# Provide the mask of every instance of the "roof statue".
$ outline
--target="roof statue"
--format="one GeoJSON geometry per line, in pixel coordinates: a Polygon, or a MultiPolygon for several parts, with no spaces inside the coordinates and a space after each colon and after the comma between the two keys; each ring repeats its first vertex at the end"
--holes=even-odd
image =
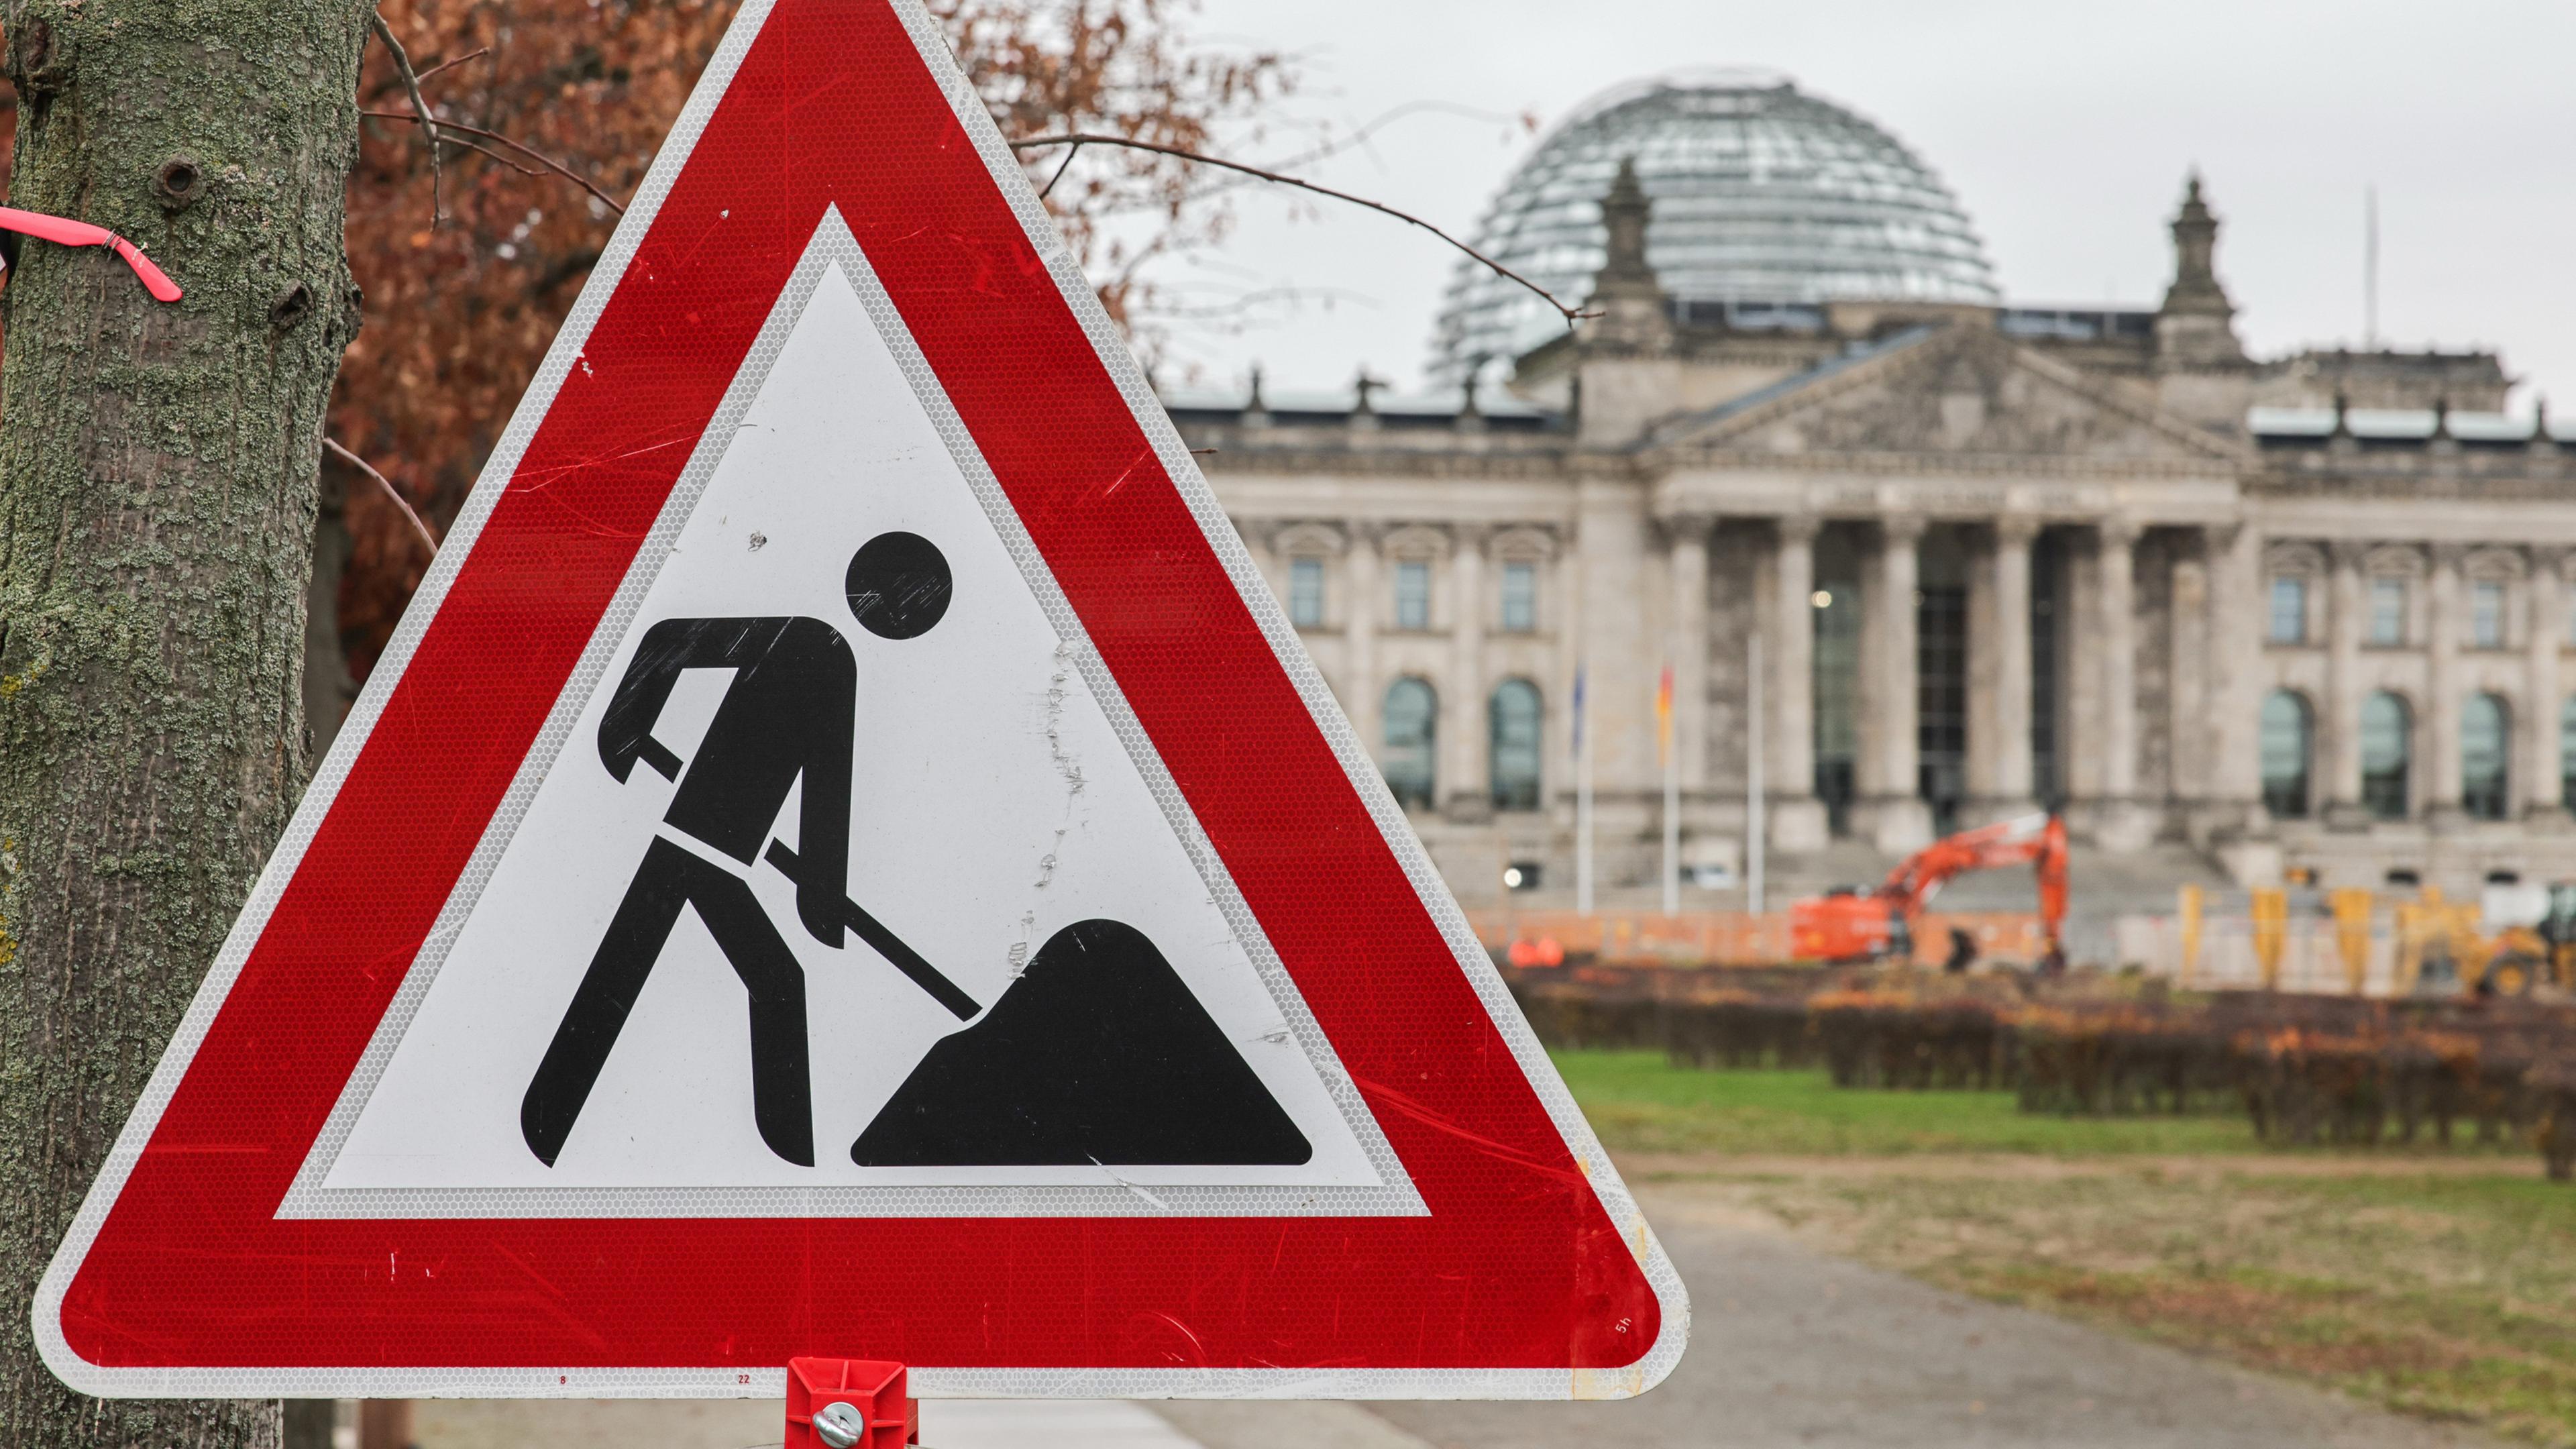
{"type": "Polygon", "coordinates": [[[2159,312],[2157,329],[2160,350],[2173,365],[2202,367],[2244,365],[2247,356],[2232,327],[2233,305],[2216,275],[2214,257],[2219,222],[2203,196],[2202,179],[2195,168],[2188,178],[2184,200],[2171,224],[2176,262],[2175,276],[2159,312]]]}

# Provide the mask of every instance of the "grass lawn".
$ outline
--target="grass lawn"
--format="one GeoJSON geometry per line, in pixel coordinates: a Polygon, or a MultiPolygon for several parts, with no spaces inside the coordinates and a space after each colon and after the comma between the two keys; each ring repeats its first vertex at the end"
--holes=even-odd
{"type": "Polygon", "coordinates": [[[2106,1119],[2024,1115],[2010,1093],[1963,1091],[1882,1092],[1836,1089],[1823,1071],[1675,1069],[1657,1051],[1554,1051],[1553,1059],[1606,1146],[1615,1151],[1804,1155],[1995,1152],[2065,1155],[2248,1153],[2258,1148],[2242,1115],[2106,1119]]]}
{"type": "Polygon", "coordinates": [[[1762,1213],[1823,1248],[1983,1297],[2038,1307],[2254,1367],[2318,1381],[2406,1411],[2479,1423],[2529,1442],[2576,1447],[2576,1189],[2530,1176],[2528,1149],[2283,1154],[2261,1151],[2234,1117],[2097,1121],[2021,1117],[2007,1093],[1838,1091],[1820,1073],[1676,1071],[1651,1052],[1566,1052],[1556,1061],[1605,1142],[1616,1151],[1758,1156],[1743,1172],[1703,1159],[1651,1191],[1706,1194],[1762,1213]],[[1964,1154],[1980,1154],[1976,1171],[1956,1170],[1964,1154]]]}

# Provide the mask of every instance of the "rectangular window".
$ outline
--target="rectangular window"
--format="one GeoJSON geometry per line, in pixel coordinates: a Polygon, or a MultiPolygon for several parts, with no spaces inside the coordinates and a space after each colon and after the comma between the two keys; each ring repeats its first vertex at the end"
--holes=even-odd
{"type": "Polygon", "coordinates": [[[2505,587],[2501,582],[2479,581],[2471,585],[2471,639],[2474,648],[2497,649],[2505,647],[2505,587]]]}
{"type": "Polygon", "coordinates": [[[2369,585],[2368,643],[2380,646],[2400,646],[2407,641],[2408,586],[2405,580],[2396,578],[2374,578],[2369,585]]]}
{"type": "Polygon", "coordinates": [[[1318,627],[1325,623],[1324,586],[1324,561],[1318,558],[1296,558],[1291,561],[1289,606],[1292,624],[1301,627],[1318,627]]]}
{"type": "Polygon", "coordinates": [[[2275,644],[2299,644],[2306,640],[2306,582],[2302,577],[2276,576],[2271,583],[2268,638],[2275,644]]]}
{"type": "Polygon", "coordinates": [[[1501,627],[1505,632],[1528,633],[1536,630],[1537,567],[1531,562],[1506,562],[1502,569],[1501,627]]]}
{"type": "Polygon", "coordinates": [[[1427,630],[1430,626],[1430,564],[1426,561],[1409,560],[1397,562],[1395,572],[1395,624],[1401,630],[1427,630]]]}

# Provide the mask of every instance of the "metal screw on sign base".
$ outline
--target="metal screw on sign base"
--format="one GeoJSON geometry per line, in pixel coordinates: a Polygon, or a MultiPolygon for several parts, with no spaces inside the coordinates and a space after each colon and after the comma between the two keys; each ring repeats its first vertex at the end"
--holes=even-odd
{"type": "Polygon", "coordinates": [[[908,1396],[905,1365],[884,1361],[800,1357],[789,1360],[785,1424],[785,1449],[898,1449],[918,1443],[918,1408],[908,1396]]]}
{"type": "Polygon", "coordinates": [[[813,1422],[815,1435],[833,1449],[852,1449],[864,1436],[868,1427],[864,1414],[847,1401],[834,1401],[816,1415],[813,1422]]]}

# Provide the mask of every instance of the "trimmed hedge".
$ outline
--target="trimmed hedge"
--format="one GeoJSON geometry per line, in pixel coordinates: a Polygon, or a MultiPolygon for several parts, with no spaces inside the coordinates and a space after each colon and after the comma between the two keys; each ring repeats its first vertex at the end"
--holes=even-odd
{"type": "Polygon", "coordinates": [[[1838,1086],[1860,1089],[1964,1088],[2014,1091],[2024,1112],[2096,1115],[2246,1111],[2260,1141],[2282,1146],[2438,1143],[2528,1141],[2539,1146],[2553,1178],[2576,1176],[2576,1009],[2518,1001],[2433,1000],[2377,1001],[2236,991],[2188,1001],[2107,996],[2010,977],[1928,979],[1916,973],[1590,968],[1506,974],[1539,1039],[1551,1046],[1661,1050],[1679,1068],[1823,1067],[1838,1086]]]}

